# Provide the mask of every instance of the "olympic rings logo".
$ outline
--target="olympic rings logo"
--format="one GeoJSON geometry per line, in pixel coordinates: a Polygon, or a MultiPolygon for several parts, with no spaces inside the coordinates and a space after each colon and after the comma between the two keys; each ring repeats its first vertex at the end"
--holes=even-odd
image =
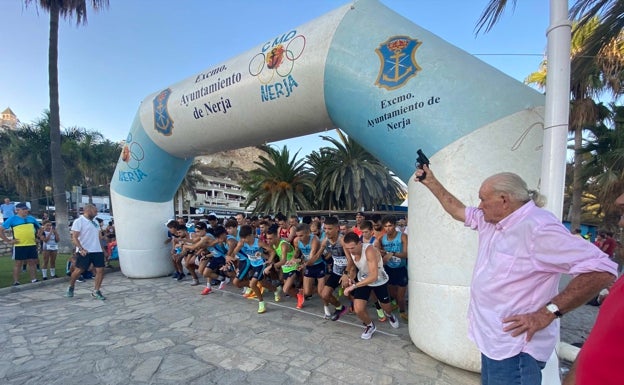
{"type": "Polygon", "coordinates": [[[144,159],[145,155],[143,147],[137,142],[132,142],[132,134],[130,133],[126,139],[126,143],[122,149],[121,160],[127,164],[130,169],[135,170],[140,166],[140,162],[144,159]]]}
{"type": "Polygon", "coordinates": [[[273,81],[276,75],[282,78],[289,76],[292,73],[296,60],[300,58],[306,46],[306,38],[302,35],[297,35],[288,41],[286,45],[282,43],[273,46],[267,53],[261,52],[255,55],[250,61],[248,70],[251,76],[257,77],[261,84],[265,85],[273,81]]]}

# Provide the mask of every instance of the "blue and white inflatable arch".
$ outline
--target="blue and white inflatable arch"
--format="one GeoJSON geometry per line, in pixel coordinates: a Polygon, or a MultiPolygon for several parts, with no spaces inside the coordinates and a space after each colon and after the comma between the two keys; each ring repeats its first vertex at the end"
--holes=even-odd
{"type": "Polygon", "coordinates": [[[479,354],[467,338],[466,313],[471,272],[475,256],[476,236],[446,215],[428,192],[412,181],[416,149],[421,148],[428,154],[438,177],[466,204],[478,204],[477,192],[481,181],[497,171],[513,171],[523,176],[531,186],[537,186],[540,172],[544,96],[540,94],[409,21],[374,0],[358,0],[308,23],[269,38],[253,49],[147,96],[140,106],[120,158],[110,187],[115,213],[121,268],[126,276],[134,278],[162,277],[170,272],[169,247],[164,244],[164,223],[173,216],[173,196],[195,156],[309,134],[338,126],[376,156],[409,185],[410,337],[421,350],[446,363],[470,370],[479,370],[479,354]]]}

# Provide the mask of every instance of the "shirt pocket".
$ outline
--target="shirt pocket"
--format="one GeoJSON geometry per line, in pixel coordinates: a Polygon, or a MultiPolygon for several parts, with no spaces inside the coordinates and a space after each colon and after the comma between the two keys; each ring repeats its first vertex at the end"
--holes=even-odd
{"type": "Polygon", "coordinates": [[[507,278],[513,271],[517,270],[516,264],[518,259],[516,255],[509,254],[500,252],[495,252],[491,258],[489,262],[487,267],[488,275],[490,279],[494,279],[507,278]]]}

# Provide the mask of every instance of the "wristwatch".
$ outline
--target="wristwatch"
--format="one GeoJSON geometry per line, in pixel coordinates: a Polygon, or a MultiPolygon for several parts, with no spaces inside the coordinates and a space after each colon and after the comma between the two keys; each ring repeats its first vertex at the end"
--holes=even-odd
{"type": "Polygon", "coordinates": [[[563,314],[560,311],[557,305],[551,302],[550,302],[546,305],[546,309],[550,312],[554,314],[557,318],[561,318],[563,314]]]}

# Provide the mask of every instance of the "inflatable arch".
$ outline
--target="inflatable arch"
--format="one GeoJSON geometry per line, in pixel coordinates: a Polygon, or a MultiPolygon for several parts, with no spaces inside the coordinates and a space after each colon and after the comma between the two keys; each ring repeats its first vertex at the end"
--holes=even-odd
{"type": "Polygon", "coordinates": [[[146,97],[140,106],[123,149],[110,188],[115,212],[121,268],[126,277],[137,278],[162,277],[170,272],[169,248],[163,244],[165,233],[163,224],[173,216],[173,196],[195,156],[314,133],[338,126],[391,168],[402,180],[409,183],[409,285],[410,337],[418,347],[438,360],[469,370],[479,371],[479,354],[467,337],[466,314],[470,278],[477,247],[476,235],[448,217],[430,194],[412,180],[416,149],[421,148],[428,154],[438,177],[466,204],[478,204],[478,185],[489,175],[504,170],[518,172],[532,186],[537,186],[540,172],[544,96],[428,32],[374,0],[357,0],[306,24],[269,38],[253,49],[146,97]]]}

